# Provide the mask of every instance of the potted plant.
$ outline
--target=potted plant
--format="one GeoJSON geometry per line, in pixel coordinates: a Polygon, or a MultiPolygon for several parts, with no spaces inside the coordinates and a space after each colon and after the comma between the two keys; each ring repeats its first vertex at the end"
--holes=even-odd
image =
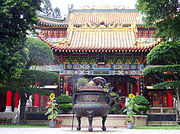
{"type": "Polygon", "coordinates": [[[134,116],[135,114],[135,112],[133,112],[133,109],[136,109],[137,110],[136,106],[133,101],[134,96],[131,92],[131,94],[129,94],[129,98],[127,106],[126,104],[126,109],[123,111],[128,113],[127,114],[125,121],[125,125],[126,124],[128,129],[132,129],[134,126],[135,120],[138,119],[134,116]]]}
{"type": "Polygon", "coordinates": [[[60,128],[63,121],[62,119],[58,118],[55,119],[56,123],[56,127],[55,125],[56,128],[60,128]]]}
{"type": "Polygon", "coordinates": [[[50,101],[48,102],[48,106],[45,108],[48,108],[47,112],[44,114],[47,115],[48,113],[48,120],[50,120],[49,123],[50,128],[55,128],[56,122],[55,120],[58,113],[58,109],[56,107],[57,104],[55,98],[55,94],[53,93],[51,93],[50,97],[50,101]]]}

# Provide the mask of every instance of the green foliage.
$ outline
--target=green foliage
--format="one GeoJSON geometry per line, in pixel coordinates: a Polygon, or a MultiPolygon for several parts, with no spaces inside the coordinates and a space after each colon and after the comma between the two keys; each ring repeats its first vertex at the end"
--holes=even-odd
{"type": "Polygon", "coordinates": [[[9,85],[13,78],[19,78],[25,65],[23,64],[26,64],[23,58],[23,51],[25,39],[27,32],[27,30],[30,30],[34,29],[34,25],[38,22],[36,11],[41,9],[40,8],[40,4],[41,0],[1,0],[0,5],[0,14],[1,18],[0,25],[0,83],[3,84],[7,84],[9,85]]]}
{"type": "Polygon", "coordinates": [[[109,91],[109,87],[111,83],[105,83],[105,84],[104,88],[103,88],[105,92],[108,92],[109,91]]]}
{"type": "Polygon", "coordinates": [[[148,100],[143,96],[138,96],[140,95],[136,96],[133,98],[133,103],[138,106],[136,107],[137,109],[138,110],[134,109],[134,110],[136,114],[144,114],[148,111],[146,110],[149,110],[151,106],[149,105],[148,104],[148,100]]]}
{"type": "Polygon", "coordinates": [[[136,7],[137,9],[140,13],[145,15],[144,20],[147,26],[154,25],[155,25],[158,31],[159,32],[155,35],[158,37],[169,40],[167,39],[171,38],[172,39],[178,39],[176,38],[180,37],[180,18],[178,6],[178,0],[163,0],[159,1],[145,0],[137,0],[137,5],[136,7]]]}
{"type": "MultiPolygon", "coordinates": [[[[22,70],[25,66],[24,67],[25,62],[23,61],[22,50],[18,45],[20,45],[21,41],[19,41],[16,39],[15,38],[13,43],[16,44],[17,46],[17,47],[13,45],[11,46],[8,44],[7,43],[12,43],[11,41],[7,41],[6,43],[2,43],[1,42],[0,40],[0,84],[4,84],[8,85],[12,80],[12,79],[16,78],[20,78],[22,71],[22,70]],[[16,50],[19,49],[19,51],[16,50]]],[[[12,39],[13,41],[13,38],[12,39]]]]}
{"type": "Polygon", "coordinates": [[[180,73],[180,66],[179,64],[177,65],[169,65],[157,66],[146,68],[143,72],[144,77],[147,78],[153,82],[156,83],[159,81],[161,81],[161,83],[156,84],[155,83],[154,88],[158,88],[165,89],[165,87],[180,87],[179,78],[178,80],[180,73]],[[167,79],[171,79],[171,81],[167,81],[167,79]],[[172,73],[167,73],[167,72],[171,72],[172,73]]]}
{"type": "Polygon", "coordinates": [[[1,28],[1,37],[5,39],[2,40],[6,40],[9,37],[18,37],[22,35],[26,35],[27,34],[27,30],[32,30],[34,26],[32,26],[38,22],[36,10],[40,10],[40,4],[41,0],[5,0],[1,0],[0,5],[0,12],[1,20],[0,24],[1,28]]]}
{"type": "Polygon", "coordinates": [[[79,80],[78,78],[77,85],[77,89],[79,89],[83,87],[84,86],[88,85],[88,83],[89,83],[87,78],[80,78],[79,80]]]}
{"type": "Polygon", "coordinates": [[[130,111],[132,112],[127,113],[126,119],[125,120],[125,124],[126,122],[130,122],[134,123],[137,118],[136,117],[135,115],[134,117],[135,113],[135,112],[130,111]]]}
{"type": "Polygon", "coordinates": [[[168,89],[170,87],[179,88],[180,86],[180,80],[176,81],[165,81],[161,83],[158,83],[152,86],[156,89],[168,89]]]}
{"type": "Polygon", "coordinates": [[[70,104],[60,104],[58,105],[59,109],[63,112],[61,113],[67,113],[72,110],[73,106],[72,103],[68,103],[70,104]]]}
{"type": "Polygon", "coordinates": [[[149,79],[147,80],[155,85],[152,86],[157,89],[169,89],[173,90],[173,96],[180,97],[175,95],[178,91],[180,94],[180,57],[180,41],[169,41],[167,42],[163,42],[158,45],[152,49],[148,55],[147,54],[147,59],[146,59],[148,64],[158,65],[159,66],[154,66],[147,68],[143,71],[143,76],[144,74],[145,79],[149,79]]]}
{"type": "Polygon", "coordinates": [[[48,120],[52,120],[53,123],[53,121],[56,117],[58,113],[58,109],[56,107],[57,105],[56,100],[52,99],[50,100],[52,101],[48,102],[49,107],[48,105],[46,108],[47,108],[47,113],[46,111],[45,115],[48,115],[48,120]]]}
{"type": "Polygon", "coordinates": [[[33,85],[37,83],[39,83],[39,86],[42,86],[50,84],[58,83],[59,79],[59,77],[58,73],[45,71],[34,70],[24,69],[22,74],[21,79],[18,80],[21,85],[24,84],[25,81],[26,86],[33,85]]]}
{"type": "Polygon", "coordinates": [[[117,95],[115,92],[111,92],[110,96],[111,94],[111,97],[116,97],[117,95]]]}
{"type": "Polygon", "coordinates": [[[122,114],[122,110],[121,107],[122,109],[121,105],[121,101],[122,97],[118,97],[120,96],[114,92],[111,93],[112,101],[110,109],[110,113],[113,114],[122,114]]]}
{"type": "Polygon", "coordinates": [[[27,51],[28,57],[26,68],[28,69],[31,67],[29,66],[35,65],[39,65],[53,63],[53,53],[49,45],[45,43],[37,38],[28,38],[26,42],[25,42],[27,47],[27,51]]]}
{"type": "Polygon", "coordinates": [[[41,94],[45,95],[49,95],[53,92],[52,91],[43,89],[43,90],[39,88],[34,86],[35,87],[28,87],[18,86],[14,86],[8,87],[0,86],[0,92],[4,92],[2,93],[9,91],[16,92],[14,91],[19,91],[20,96],[24,94],[33,95],[31,94],[37,93],[41,95],[41,94]]]}
{"type": "Polygon", "coordinates": [[[147,56],[147,64],[156,65],[167,65],[180,64],[180,41],[170,41],[166,42],[162,42],[158,45],[153,48],[147,56]]]}
{"type": "Polygon", "coordinates": [[[42,2],[42,6],[43,6],[41,11],[40,14],[46,15],[46,16],[54,18],[61,18],[61,16],[60,9],[57,7],[53,9],[51,3],[51,1],[49,0],[43,0],[42,2]]]}
{"type": "Polygon", "coordinates": [[[110,108],[110,112],[108,113],[112,114],[115,114],[117,109],[115,106],[111,106],[110,108]]]}
{"type": "Polygon", "coordinates": [[[137,95],[133,98],[134,103],[138,105],[147,105],[148,104],[148,100],[143,96],[137,95]]]}
{"type": "Polygon", "coordinates": [[[71,100],[71,96],[65,95],[59,95],[61,96],[57,97],[57,102],[59,105],[58,104],[58,109],[62,111],[62,113],[66,113],[72,110],[73,106],[71,102],[73,102],[71,100]]]}
{"type": "Polygon", "coordinates": [[[0,91],[3,92],[7,92],[8,90],[13,91],[20,91],[21,94],[25,93],[29,95],[34,94],[32,93],[37,93],[49,95],[51,92],[44,89],[43,90],[34,85],[37,83],[39,83],[38,86],[45,86],[43,85],[58,83],[59,79],[59,75],[58,74],[54,72],[42,71],[36,70],[32,70],[24,69],[22,73],[22,75],[20,79],[14,79],[11,86],[9,87],[4,87],[6,86],[1,87],[2,89],[0,91]]]}
{"type": "Polygon", "coordinates": [[[67,103],[71,103],[72,101],[71,100],[71,96],[65,95],[61,95],[56,98],[58,99],[56,99],[58,104],[67,103]]]}
{"type": "Polygon", "coordinates": [[[165,76],[163,77],[167,76],[166,77],[170,76],[168,77],[172,77],[172,74],[165,73],[170,71],[174,72],[178,71],[176,72],[178,73],[180,69],[180,65],[179,64],[177,65],[168,65],[158,66],[154,66],[147,68],[143,71],[143,75],[146,77],[149,76],[154,73],[161,73],[161,74],[165,76]]]}

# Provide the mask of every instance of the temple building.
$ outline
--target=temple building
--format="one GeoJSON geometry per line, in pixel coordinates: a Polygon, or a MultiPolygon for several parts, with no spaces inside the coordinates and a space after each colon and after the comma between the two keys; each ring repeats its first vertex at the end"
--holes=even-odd
{"type": "MultiPolygon", "coordinates": [[[[109,84],[115,88],[113,90],[121,96],[127,96],[131,93],[138,95],[148,95],[144,83],[142,72],[145,68],[146,56],[154,46],[158,45],[161,40],[153,38],[153,34],[156,32],[156,28],[153,26],[146,28],[142,20],[142,16],[134,9],[103,8],[97,9],[89,7],[86,7],[81,9],[77,9],[69,8],[68,16],[66,20],[59,20],[41,16],[39,16],[40,21],[39,26],[40,31],[39,38],[43,41],[49,44],[53,51],[56,62],[56,65],[48,65],[39,67],[38,69],[57,72],[60,76],[60,83],[59,92],[65,94],[70,94],[70,87],[75,87],[75,84],[78,78],[84,77],[90,79],[96,76],[103,76],[109,84]]],[[[148,94],[152,96],[152,102],[156,103],[152,92],[148,94]]]]}
{"type": "MultiPolygon", "coordinates": [[[[156,33],[156,28],[153,26],[146,28],[142,20],[142,16],[134,9],[103,8],[98,9],[87,7],[86,8],[78,9],[69,8],[67,19],[56,19],[45,16],[39,16],[40,21],[38,25],[39,31],[38,38],[49,45],[52,49],[54,54],[55,62],[53,65],[36,66],[32,66],[31,69],[43,70],[57,72],[60,77],[60,84],[54,89],[57,94],[71,94],[70,87],[75,88],[77,79],[82,77],[90,79],[97,76],[101,76],[105,78],[108,83],[110,83],[110,86],[114,87],[113,91],[122,96],[126,97],[131,93],[138,95],[145,95],[153,105],[159,105],[163,107],[173,107],[172,97],[168,92],[159,90],[154,91],[150,89],[151,85],[148,80],[144,80],[142,72],[145,68],[146,56],[154,46],[158,45],[162,40],[153,38],[153,34],[156,33]]],[[[36,94],[34,102],[38,100],[41,101],[36,94]]],[[[40,103],[36,103],[36,106],[40,106],[40,103]]],[[[122,106],[124,105],[125,101],[124,99],[122,106]]],[[[8,104],[9,107],[12,104],[8,104]]]]}

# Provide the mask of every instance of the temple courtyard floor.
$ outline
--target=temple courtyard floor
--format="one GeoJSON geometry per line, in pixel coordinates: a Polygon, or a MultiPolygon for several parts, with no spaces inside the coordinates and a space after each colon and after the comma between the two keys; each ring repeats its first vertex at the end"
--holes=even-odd
{"type": "Polygon", "coordinates": [[[107,130],[103,132],[100,128],[95,128],[94,127],[93,132],[88,132],[87,128],[82,128],[82,130],[80,131],[76,131],[76,129],[72,130],[70,129],[72,128],[0,128],[0,134],[81,134],[85,133],[92,134],[180,134],[180,130],[159,130],[141,129],[128,129],[124,128],[108,129],[107,130]]]}

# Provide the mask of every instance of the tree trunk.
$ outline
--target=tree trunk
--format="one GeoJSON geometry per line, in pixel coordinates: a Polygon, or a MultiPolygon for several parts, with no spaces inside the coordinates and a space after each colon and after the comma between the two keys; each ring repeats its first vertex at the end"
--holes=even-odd
{"type": "Polygon", "coordinates": [[[177,100],[177,115],[176,116],[177,120],[175,121],[177,121],[177,125],[178,125],[179,115],[180,117],[179,113],[180,115],[180,99],[179,88],[177,88],[176,96],[177,100]]]}
{"type": "Polygon", "coordinates": [[[21,102],[20,105],[20,124],[25,124],[26,117],[25,116],[25,108],[27,100],[27,98],[24,93],[23,95],[22,93],[20,101],[21,102]]]}

